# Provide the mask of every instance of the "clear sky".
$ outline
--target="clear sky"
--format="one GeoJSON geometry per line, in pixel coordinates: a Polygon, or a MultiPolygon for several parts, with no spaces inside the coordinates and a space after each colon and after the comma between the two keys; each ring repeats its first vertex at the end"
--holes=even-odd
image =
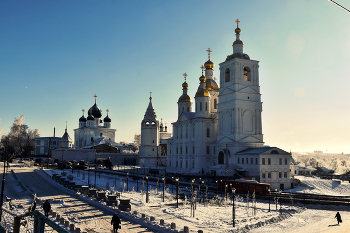
{"type": "MultiPolygon", "coordinates": [[[[112,127],[116,129],[116,141],[132,142],[134,135],[140,133],[141,122],[149,102],[149,92],[152,92],[153,102],[158,118],[163,120],[172,132],[171,123],[177,119],[177,100],[182,94],[183,73],[188,73],[189,94],[193,100],[199,84],[200,67],[207,59],[207,48],[212,49],[211,60],[215,63],[214,74],[219,79],[219,64],[225,60],[226,56],[232,54],[232,43],[235,39],[236,18],[240,19],[241,38],[245,45],[244,50],[252,59],[260,61],[260,82],[263,105],[262,119],[265,144],[289,151],[307,151],[320,150],[338,153],[350,153],[350,13],[326,0],[262,0],[240,1],[236,0],[200,1],[142,1],[85,0],[81,1],[41,1],[0,1],[0,113],[2,134],[7,134],[16,116],[25,115],[25,122],[31,130],[37,128],[42,136],[52,136],[55,126],[57,136],[62,136],[67,122],[69,135],[74,138],[73,129],[78,127],[78,120],[82,114],[82,109],[88,110],[94,103],[94,94],[98,95],[97,104],[102,110],[104,119],[107,108],[112,121],[112,127]]],[[[350,0],[335,0],[340,4],[350,9],[350,0]]]]}

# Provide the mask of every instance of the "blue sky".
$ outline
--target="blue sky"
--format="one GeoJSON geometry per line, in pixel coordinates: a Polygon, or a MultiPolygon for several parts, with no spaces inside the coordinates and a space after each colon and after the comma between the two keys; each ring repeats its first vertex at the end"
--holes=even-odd
{"type": "MultiPolygon", "coordinates": [[[[97,102],[105,117],[107,108],[112,121],[112,127],[117,129],[116,141],[132,142],[135,134],[140,134],[140,125],[149,101],[149,92],[153,93],[153,102],[158,118],[162,118],[170,129],[177,116],[177,100],[182,93],[183,73],[188,73],[189,93],[192,99],[199,84],[200,67],[207,59],[206,49],[212,48],[211,60],[215,63],[214,75],[219,78],[219,64],[225,60],[226,56],[232,54],[232,43],[235,39],[234,30],[237,17],[241,22],[241,38],[245,45],[245,51],[251,59],[260,61],[260,82],[263,105],[262,119],[265,145],[276,146],[288,151],[307,151],[320,150],[339,153],[350,153],[350,26],[350,14],[327,0],[304,0],[201,1],[38,1],[0,1],[0,98],[0,113],[2,134],[7,134],[16,116],[25,115],[25,123],[32,129],[38,128],[41,136],[52,136],[54,126],[58,136],[63,135],[67,120],[69,136],[74,137],[73,129],[77,128],[82,109],[88,110],[94,103],[93,95],[98,94],[97,102]]],[[[337,0],[338,3],[350,8],[349,0],[337,0]]]]}

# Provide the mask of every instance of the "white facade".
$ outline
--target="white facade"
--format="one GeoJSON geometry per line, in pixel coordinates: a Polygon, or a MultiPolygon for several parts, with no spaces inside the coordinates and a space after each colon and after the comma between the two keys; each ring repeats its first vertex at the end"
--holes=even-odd
{"type": "Polygon", "coordinates": [[[168,149],[167,172],[198,173],[209,172],[214,175],[239,174],[256,179],[261,182],[271,183],[273,189],[287,189],[291,187],[290,172],[290,153],[275,147],[264,147],[261,116],[262,106],[259,82],[259,62],[251,59],[243,50],[244,45],[240,38],[240,30],[237,24],[236,33],[236,39],[233,44],[233,53],[227,57],[225,61],[220,64],[220,89],[213,76],[214,63],[210,59],[210,49],[208,49],[209,59],[205,64],[205,74],[199,78],[200,82],[195,98],[194,111],[190,110],[192,106],[192,100],[187,94],[188,83],[183,83],[183,93],[178,102],[178,120],[173,123],[173,137],[168,140],[168,149]]]}
{"type": "Polygon", "coordinates": [[[79,120],[79,128],[74,129],[75,147],[77,148],[81,148],[93,145],[98,139],[105,138],[111,142],[115,142],[115,133],[116,129],[111,129],[111,120],[108,115],[108,111],[106,109],[107,115],[102,121],[102,112],[100,108],[96,104],[96,100],[97,96],[95,94],[95,104],[89,109],[88,114],[89,114],[87,118],[84,117],[84,109],[83,112],[83,116],[79,120]]]}

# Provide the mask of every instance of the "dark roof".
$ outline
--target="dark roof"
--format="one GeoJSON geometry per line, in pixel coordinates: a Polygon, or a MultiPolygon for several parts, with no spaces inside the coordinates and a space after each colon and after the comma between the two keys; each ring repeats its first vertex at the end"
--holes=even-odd
{"type": "MultiPolygon", "coordinates": [[[[241,155],[256,154],[261,154],[267,151],[275,149],[282,150],[276,147],[270,147],[266,146],[268,147],[251,148],[248,148],[243,150],[236,153],[237,155],[241,155]]],[[[288,152],[281,150],[284,152],[289,154],[288,152]]],[[[276,153],[271,153],[274,154],[276,153]]]]}
{"type": "Polygon", "coordinates": [[[243,53],[244,54],[238,53],[234,53],[236,54],[229,55],[227,56],[226,61],[231,60],[235,58],[238,58],[250,60],[250,58],[247,54],[243,53]]]}
{"type": "Polygon", "coordinates": [[[86,122],[87,119],[83,116],[79,118],[79,122],[86,122]]]}
{"type": "Polygon", "coordinates": [[[102,114],[102,112],[100,108],[96,105],[96,103],[89,109],[88,114],[94,116],[94,118],[101,118],[102,114]]]}
{"type": "Polygon", "coordinates": [[[107,115],[104,119],[104,122],[111,122],[111,118],[107,115]]]}
{"type": "Polygon", "coordinates": [[[182,112],[190,119],[191,119],[195,118],[195,112],[182,112]]]}
{"type": "Polygon", "coordinates": [[[94,120],[94,117],[91,115],[90,114],[87,118],[87,120],[94,120]]]}

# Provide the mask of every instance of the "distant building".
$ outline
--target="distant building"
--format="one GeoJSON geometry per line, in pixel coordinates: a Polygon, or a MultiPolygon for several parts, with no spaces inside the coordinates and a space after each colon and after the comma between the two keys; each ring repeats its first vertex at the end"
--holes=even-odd
{"type": "MultiPolygon", "coordinates": [[[[60,137],[39,137],[35,138],[35,155],[39,156],[48,155],[49,145],[50,143],[50,150],[54,150],[58,148],[59,148],[59,143],[62,138],[60,137]]],[[[51,151],[50,154],[51,156],[51,151]]]]}
{"type": "Polygon", "coordinates": [[[95,95],[95,104],[89,109],[87,118],[85,118],[83,109],[83,115],[79,119],[79,128],[74,129],[74,144],[76,148],[83,148],[89,146],[93,146],[94,142],[102,138],[111,142],[115,142],[115,133],[116,129],[111,129],[111,119],[108,115],[109,111],[108,109],[106,110],[107,114],[105,118],[102,121],[102,113],[101,109],[97,106],[96,101],[97,95],[95,95]]]}

